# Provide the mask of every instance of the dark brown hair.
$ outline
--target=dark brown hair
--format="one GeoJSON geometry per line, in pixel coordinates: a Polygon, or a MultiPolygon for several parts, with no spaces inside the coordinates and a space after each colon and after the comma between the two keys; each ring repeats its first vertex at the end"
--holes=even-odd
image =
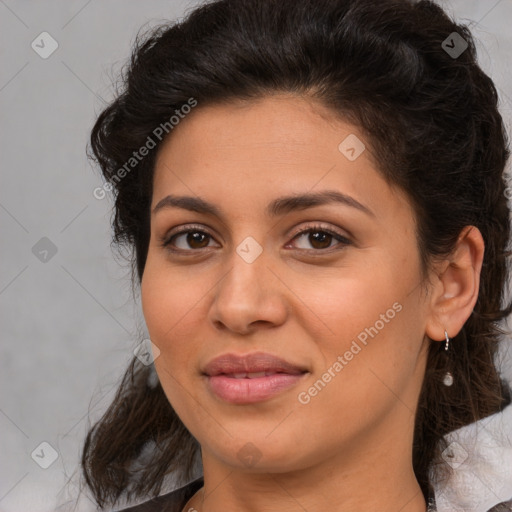
{"type": "MultiPolygon", "coordinates": [[[[281,91],[315,99],[341,118],[360,127],[385,179],[406,192],[416,213],[419,252],[426,270],[435,259],[450,254],[464,226],[476,226],[484,236],[485,250],[478,301],[470,317],[452,343],[451,357],[446,360],[442,343],[430,344],[427,367],[416,415],[413,452],[413,469],[426,498],[432,489],[428,471],[442,461],[443,435],[501,410],[511,402],[509,389],[498,373],[495,359],[500,333],[499,322],[511,312],[512,306],[504,303],[508,270],[507,253],[510,225],[503,173],[509,151],[494,84],[477,64],[474,42],[467,26],[456,24],[434,2],[397,0],[218,0],[198,6],[183,21],[162,26],[138,37],[117,98],[99,115],[91,135],[91,149],[107,183],[112,185],[115,199],[114,244],[131,249],[132,281],[141,283],[149,242],[153,168],[160,143],[119,179],[119,171],[173,114],[193,98],[198,107],[230,100],[258,98],[281,91]],[[450,55],[442,44],[456,32],[468,47],[458,56],[450,55]],[[441,383],[448,368],[456,378],[449,388],[441,383]]],[[[152,367],[146,367],[134,357],[110,407],[87,435],[82,455],[83,475],[99,506],[113,504],[122,496],[148,498],[159,494],[166,473],[174,472],[184,481],[190,478],[199,445],[179,419],[159,384],[147,384],[152,367]],[[141,462],[141,455],[148,446],[155,447],[149,462],[141,462]]]]}

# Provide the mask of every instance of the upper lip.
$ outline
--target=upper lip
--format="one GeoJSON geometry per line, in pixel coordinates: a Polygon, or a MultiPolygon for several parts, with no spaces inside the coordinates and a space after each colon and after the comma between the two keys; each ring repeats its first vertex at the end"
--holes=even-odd
{"type": "Polygon", "coordinates": [[[299,374],[306,372],[307,370],[297,365],[291,363],[281,358],[268,353],[259,352],[242,355],[238,355],[229,353],[218,356],[209,362],[204,368],[203,373],[209,376],[216,376],[222,374],[246,373],[267,372],[276,373],[299,374]]]}

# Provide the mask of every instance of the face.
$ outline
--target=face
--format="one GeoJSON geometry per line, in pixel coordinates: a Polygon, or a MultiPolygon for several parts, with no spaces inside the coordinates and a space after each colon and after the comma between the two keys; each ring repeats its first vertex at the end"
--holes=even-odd
{"type": "Polygon", "coordinates": [[[143,311],[151,340],[161,351],[154,364],[166,396],[189,431],[200,442],[203,454],[225,465],[255,471],[284,471],[309,467],[338,455],[347,457],[355,446],[372,451],[383,438],[411,445],[414,415],[425,368],[425,327],[427,315],[413,211],[404,193],[386,183],[379,173],[368,144],[358,157],[366,139],[356,127],[335,119],[321,106],[298,96],[278,95],[258,100],[197,108],[178,124],[159,151],[155,169],[149,251],[141,285],[143,311]],[[254,382],[234,377],[229,366],[222,367],[228,375],[212,378],[203,372],[215,357],[226,355],[242,356],[260,354],[262,364],[278,366],[268,355],[282,359],[294,368],[281,375],[255,376],[254,382]],[[202,199],[201,206],[188,201],[171,201],[168,196],[202,199]],[[316,200],[291,201],[282,198],[315,194],[316,200]]]}

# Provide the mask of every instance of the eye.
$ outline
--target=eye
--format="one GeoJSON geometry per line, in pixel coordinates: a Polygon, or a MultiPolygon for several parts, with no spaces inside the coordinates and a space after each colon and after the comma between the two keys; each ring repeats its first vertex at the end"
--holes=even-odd
{"type": "Polygon", "coordinates": [[[336,240],[339,242],[338,245],[344,246],[352,244],[350,240],[341,234],[336,232],[321,225],[314,225],[300,231],[294,236],[292,240],[301,240],[311,245],[308,247],[297,247],[301,250],[313,250],[316,252],[332,248],[331,243],[336,240]]]}
{"type": "Polygon", "coordinates": [[[191,250],[208,248],[208,244],[213,238],[211,235],[199,227],[189,225],[184,227],[170,236],[167,236],[160,240],[161,245],[172,252],[192,252],[191,250]]]}
{"type": "MultiPolygon", "coordinates": [[[[174,253],[197,252],[201,249],[205,249],[211,247],[210,243],[214,237],[199,226],[192,226],[188,225],[168,236],[163,237],[160,241],[161,246],[174,253]]],[[[294,247],[300,250],[319,252],[329,249],[336,246],[331,245],[333,241],[338,241],[337,245],[344,246],[351,245],[351,241],[343,235],[321,225],[312,225],[299,231],[293,236],[292,241],[297,240],[301,240],[310,244],[310,247],[294,247]]]]}

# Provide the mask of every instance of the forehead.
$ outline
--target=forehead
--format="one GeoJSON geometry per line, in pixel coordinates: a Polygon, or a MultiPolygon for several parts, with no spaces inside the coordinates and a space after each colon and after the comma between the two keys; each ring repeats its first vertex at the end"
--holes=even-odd
{"type": "Polygon", "coordinates": [[[186,155],[189,162],[213,155],[228,159],[245,158],[249,153],[258,156],[258,161],[271,159],[276,164],[287,161],[291,158],[317,158],[319,153],[324,152],[328,154],[332,149],[330,141],[318,135],[324,135],[327,121],[319,114],[320,108],[324,116],[328,114],[326,109],[301,97],[285,95],[277,95],[248,101],[237,100],[203,107],[199,104],[173,131],[163,145],[159,153],[169,154],[179,145],[182,150],[194,147],[194,151],[186,155]],[[316,145],[316,155],[310,150],[316,145]]]}
{"type": "Polygon", "coordinates": [[[399,191],[391,188],[377,170],[368,142],[358,128],[341,120],[322,105],[302,97],[282,94],[248,101],[231,101],[227,103],[204,106],[200,104],[176,126],[161,146],[156,160],[152,207],[166,194],[177,193],[219,197],[225,201],[229,195],[268,197],[285,193],[301,193],[329,188],[357,197],[365,197],[381,203],[397,201],[403,206],[405,198],[399,191]],[[362,151],[356,159],[349,159],[342,150],[345,139],[356,143],[356,151],[362,151]]]}

